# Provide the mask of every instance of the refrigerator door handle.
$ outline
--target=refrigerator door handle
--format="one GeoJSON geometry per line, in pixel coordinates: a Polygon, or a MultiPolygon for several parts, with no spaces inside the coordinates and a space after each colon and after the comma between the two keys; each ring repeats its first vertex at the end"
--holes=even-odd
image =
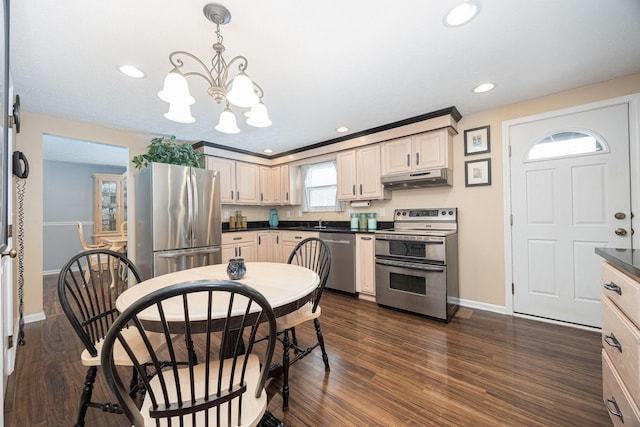
{"type": "Polygon", "coordinates": [[[187,218],[187,228],[189,244],[190,246],[194,246],[194,233],[193,226],[194,220],[193,216],[195,211],[194,198],[195,177],[193,169],[189,168],[189,177],[187,187],[187,207],[188,213],[187,218]]]}
{"type": "Polygon", "coordinates": [[[198,192],[199,194],[196,172],[192,167],[190,175],[191,181],[190,185],[191,193],[190,220],[189,228],[190,228],[191,246],[202,245],[202,242],[196,242],[196,233],[195,229],[194,224],[199,224],[199,213],[198,192]]]}
{"type": "Polygon", "coordinates": [[[162,258],[169,259],[203,254],[220,252],[221,248],[217,247],[215,248],[209,248],[197,251],[193,251],[176,253],[162,254],[158,255],[158,258],[162,258]]]}

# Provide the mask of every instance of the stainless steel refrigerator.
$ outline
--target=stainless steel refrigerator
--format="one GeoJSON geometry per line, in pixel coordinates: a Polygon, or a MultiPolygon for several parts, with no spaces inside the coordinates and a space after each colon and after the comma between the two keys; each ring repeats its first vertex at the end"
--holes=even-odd
{"type": "Polygon", "coordinates": [[[159,163],[151,163],[147,168],[139,172],[135,178],[135,257],[136,265],[144,279],[194,267],[221,263],[220,181],[217,171],[159,163]]]}

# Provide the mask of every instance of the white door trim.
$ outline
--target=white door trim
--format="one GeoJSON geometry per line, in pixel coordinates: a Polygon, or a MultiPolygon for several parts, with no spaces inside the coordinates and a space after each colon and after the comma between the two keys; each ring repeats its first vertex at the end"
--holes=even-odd
{"type": "MultiPolygon", "coordinates": [[[[630,95],[553,111],[506,121],[502,123],[502,137],[503,145],[502,150],[504,201],[503,205],[504,211],[504,219],[503,223],[504,233],[505,283],[505,314],[514,315],[512,290],[513,274],[512,243],[512,228],[510,224],[511,206],[511,166],[509,154],[510,140],[509,136],[511,127],[517,125],[543,119],[547,119],[561,115],[571,114],[616,105],[629,104],[629,120],[631,192],[631,210],[640,216],[640,93],[630,95]]],[[[639,248],[638,240],[640,233],[632,235],[632,244],[634,248],[639,248]]]]}

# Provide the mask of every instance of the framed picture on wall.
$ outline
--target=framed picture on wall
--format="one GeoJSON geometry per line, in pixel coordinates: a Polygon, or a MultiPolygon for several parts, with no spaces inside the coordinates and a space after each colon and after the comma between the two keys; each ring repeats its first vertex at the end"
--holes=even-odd
{"type": "Polygon", "coordinates": [[[476,154],[489,153],[490,151],[490,125],[480,127],[471,129],[469,129],[464,131],[464,156],[476,154]]]}
{"type": "Polygon", "coordinates": [[[465,187],[482,186],[491,185],[491,158],[486,158],[484,159],[474,160],[465,162],[465,187]]]}

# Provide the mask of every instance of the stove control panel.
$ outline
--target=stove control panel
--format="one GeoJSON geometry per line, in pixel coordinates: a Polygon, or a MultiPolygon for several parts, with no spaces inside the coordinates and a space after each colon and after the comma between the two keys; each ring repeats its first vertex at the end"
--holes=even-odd
{"type": "Polygon", "coordinates": [[[425,222],[436,221],[457,222],[457,208],[436,208],[432,209],[395,209],[394,221],[410,221],[425,222]]]}

